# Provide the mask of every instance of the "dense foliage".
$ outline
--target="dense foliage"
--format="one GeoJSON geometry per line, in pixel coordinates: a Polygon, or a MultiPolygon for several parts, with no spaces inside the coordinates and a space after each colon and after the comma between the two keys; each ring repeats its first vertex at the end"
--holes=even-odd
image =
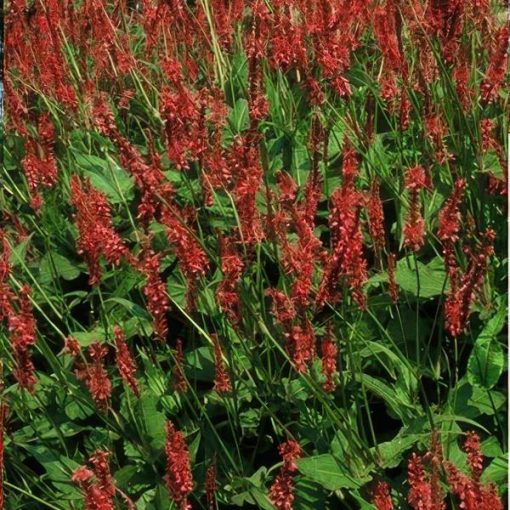
{"type": "Polygon", "coordinates": [[[5,16],[5,127],[0,194],[0,351],[2,359],[0,405],[0,508],[74,510],[252,509],[502,509],[507,487],[506,355],[506,165],[509,98],[507,83],[508,26],[503,2],[486,0],[119,0],[9,0],[5,16]]]}

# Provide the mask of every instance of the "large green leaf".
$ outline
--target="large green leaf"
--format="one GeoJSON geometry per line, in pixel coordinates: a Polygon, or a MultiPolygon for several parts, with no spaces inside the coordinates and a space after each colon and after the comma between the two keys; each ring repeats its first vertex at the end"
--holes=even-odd
{"type": "Polygon", "coordinates": [[[484,387],[490,389],[497,383],[503,371],[505,363],[505,358],[503,350],[499,342],[496,337],[504,326],[506,318],[506,310],[502,307],[494,317],[490,320],[477,339],[474,346],[468,361],[468,379],[472,384],[484,387]]]}
{"type": "Polygon", "coordinates": [[[399,465],[401,462],[405,453],[413,447],[421,438],[419,434],[401,435],[399,434],[390,441],[379,444],[376,450],[374,447],[374,453],[379,455],[379,457],[383,468],[393,468],[399,465]]]}
{"type": "Polygon", "coordinates": [[[332,491],[347,488],[355,489],[360,487],[366,482],[370,480],[370,476],[364,479],[356,479],[342,469],[340,465],[330,453],[299,459],[297,463],[299,471],[309,480],[316,482],[325,488],[332,491]]]}
{"type": "Polygon", "coordinates": [[[132,180],[126,172],[112,161],[104,159],[91,155],[79,153],[75,155],[77,165],[83,169],[85,176],[89,177],[93,186],[106,194],[111,203],[119,203],[131,198],[132,192],[134,185],[132,180]]]}
{"type": "Polygon", "coordinates": [[[54,251],[49,251],[41,259],[39,270],[39,281],[42,283],[48,283],[52,281],[55,275],[60,277],[65,280],[71,281],[77,278],[80,273],[80,269],[78,266],[62,255],[54,251]]]}
{"type": "Polygon", "coordinates": [[[501,456],[494,459],[484,471],[481,478],[482,482],[486,483],[491,482],[495,484],[498,488],[507,490],[506,489],[508,481],[508,453],[501,456]]]}
{"type": "MultiPolygon", "coordinates": [[[[407,292],[411,295],[426,299],[442,294],[448,288],[446,280],[446,272],[445,272],[442,259],[436,257],[427,264],[415,260],[411,257],[405,257],[397,261],[395,272],[395,278],[400,290],[407,292]]],[[[367,282],[368,286],[382,282],[387,282],[388,277],[386,272],[382,272],[371,277],[367,282]]]]}

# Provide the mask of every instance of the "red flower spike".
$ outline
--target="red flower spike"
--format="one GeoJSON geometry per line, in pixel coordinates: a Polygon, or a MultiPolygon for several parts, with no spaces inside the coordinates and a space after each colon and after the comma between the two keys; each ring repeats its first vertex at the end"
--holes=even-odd
{"type": "Polygon", "coordinates": [[[498,33],[495,46],[493,49],[486,75],[481,87],[481,95],[482,101],[487,102],[493,101],[496,97],[500,87],[504,80],[507,69],[508,52],[509,30],[508,23],[505,23],[498,33]]]}
{"type": "Polygon", "coordinates": [[[204,276],[209,266],[209,259],[197,240],[193,230],[189,225],[191,217],[195,215],[195,210],[179,210],[174,207],[165,207],[161,216],[161,221],[165,226],[168,240],[174,249],[176,256],[179,261],[179,266],[188,283],[187,296],[188,309],[193,309],[195,305],[194,300],[196,287],[200,278],[204,276]]]}
{"type": "Polygon", "coordinates": [[[277,510],[293,510],[294,494],[294,483],[292,474],[290,472],[282,470],[276,477],[270,488],[269,494],[269,498],[277,510]]]}
{"type": "Polygon", "coordinates": [[[73,175],[71,179],[71,201],[76,210],[75,218],[79,234],[77,243],[78,253],[83,254],[89,268],[89,284],[94,285],[99,283],[101,275],[99,263],[100,255],[103,255],[108,262],[115,266],[124,258],[131,260],[129,252],[118,233],[114,230],[111,214],[111,210],[106,196],[98,190],[93,188],[89,180],[81,181],[77,175],[73,175]]]}
{"type": "Polygon", "coordinates": [[[98,408],[104,410],[107,408],[108,400],[110,398],[112,389],[111,382],[102,360],[108,355],[108,349],[105,345],[95,342],[89,346],[88,353],[93,362],[84,366],[80,366],[75,370],[76,376],[84,381],[90,392],[92,397],[98,408]]]}
{"type": "Polygon", "coordinates": [[[455,273],[455,277],[451,283],[451,288],[449,293],[445,302],[445,319],[447,331],[454,337],[458,336],[463,332],[466,327],[470,312],[470,307],[483,280],[485,271],[490,257],[494,252],[493,244],[495,239],[495,233],[489,228],[483,235],[480,245],[475,253],[472,252],[466,273],[461,278],[455,273]]]}
{"type": "Polygon", "coordinates": [[[168,421],[166,427],[167,438],[165,448],[167,463],[165,482],[170,496],[175,502],[180,510],[186,510],[191,509],[191,505],[189,505],[187,499],[193,488],[193,479],[190,464],[189,452],[183,434],[175,428],[171,421],[168,421]]]}
{"type": "Polygon", "coordinates": [[[395,262],[396,256],[392,253],[387,256],[387,270],[388,280],[389,294],[391,299],[394,304],[396,304],[398,300],[398,288],[395,277],[395,262]]]}
{"type": "Polygon", "coordinates": [[[366,297],[363,292],[363,285],[367,278],[367,262],[364,255],[363,238],[360,226],[360,210],[363,196],[355,189],[354,181],[358,171],[358,164],[356,155],[352,149],[347,147],[344,152],[342,173],[344,177],[342,187],[337,189],[332,195],[330,213],[328,221],[330,227],[332,243],[332,251],[326,265],[316,298],[317,307],[322,308],[326,302],[334,304],[341,299],[339,287],[343,280],[349,286],[353,300],[361,310],[366,307],[366,297]]]}
{"type": "Polygon", "coordinates": [[[179,337],[176,342],[175,365],[173,371],[173,385],[174,389],[178,392],[183,393],[187,391],[187,383],[184,374],[183,370],[184,358],[184,354],[182,341],[179,337]]]}
{"type": "Polygon", "coordinates": [[[305,319],[301,325],[295,325],[291,327],[289,331],[285,333],[287,351],[297,372],[302,373],[306,372],[309,364],[313,360],[315,353],[315,346],[316,340],[313,328],[309,320],[305,319]]]}
{"type": "Polygon", "coordinates": [[[214,386],[214,390],[221,394],[229,393],[232,389],[229,375],[227,371],[223,357],[222,349],[217,335],[212,333],[211,337],[213,342],[214,350],[215,373],[214,386]]]}
{"type": "Polygon", "coordinates": [[[216,506],[216,492],[217,488],[216,473],[216,468],[214,463],[208,467],[206,474],[205,485],[207,506],[207,510],[215,510],[216,506]]]}
{"type": "Polygon", "coordinates": [[[416,166],[408,169],[405,181],[406,188],[410,191],[410,203],[407,217],[403,232],[404,236],[404,246],[418,252],[423,246],[425,242],[425,221],[421,214],[421,204],[419,196],[420,191],[428,186],[428,180],[424,169],[420,166],[416,166]]]}
{"type": "Polygon", "coordinates": [[[78,356],[81,351],[81,347],[78,340],[75,338],[71,337],[67,337],[64,341],[64,351],[74,357],[78,356]]]}
{"type": "Polygon", "coordinates": [[[373,490],[372,497],[372,504],[375,506],[376,510],[393,510],[394,508],[390,493],[390,488],[389,484],[385,482],[379,481],[375,486],[373,490]]]}
{"type": "Polygon", "coordinates": [[[83,492],[85,497],[85,510],[114,510],[114,498],[116,490],[109,466],[108,461],[110,453],[106,451],[97,450],[89,457],[89,462],[92,466],[92,470],[85,466],[81,466],[74,471],[71,480],[78,485],[83,492]]]}
{"type": "Polygon", "coordinates": [[[481,452],[480,437],[474,432],[468,432],[466,440],[464,444],[464,449],[468,456],[468,464],[471,472],[472,478],[475,482],[479,481],[483,468],[483,462],[484,458],[481,452]]]}
{"type": "Polygon", "coordinates": [[[16,299],[13,293],[11,297],[17,301],[17,309],[16,311],[12,301],[8,309],[7,322],[11,347],[15,363],[14,375],[21,387],[33,393],[36,382],[35,368],[31,359],[30,349],[36,342],[36,322],[32,311],[32,307],[29,296],[30,292],[30,288],[26,285],[20,290],[20,296],[16,299]]]}
{"type": "Polygon", "coordinates": [[[445,467],[447,474],[448,485],[453,493],[459,499],[459,508],[466,510],[503,510],[503,504],[498,496],[495,488],[492,484],[486,485],[481,485],[478,481],[470,479],[469,477],[460,471],[452,463],[446,463],[445,467]]]}
{"type": "Polygon", "coordinates": [[[295,462],[301,455],[301,449],[299,443],[293,440],[289,440],[279,446],[278,450],[283,460],[283,464],[279,472],[269,490],[269,498],[277,510],[292,510],[294,499],[294,487],[293,474],[297,469],[295,462]]]}
{"type": "Polygon", "coordinates": [[[440,482],[440,477],[442,470],[443,458],[442,447],[438,432],[434,430],[432,434],[430,450],[424,455],[423,460],[426,461],[429,467],[429,479],[431,490],[431,510],[446,510],[445,495],[440,482]]]}
{"type": "Polygon", "coordinates": [[[165,341],[168,331],[168,323],[166,315],[170,307],[170,302],[166,290],[166,284],[162,279],[160,273],[160,265],[161,255],[149,250],[144,256],[138,268],[146,278],[146,282],[143,289],[143,292],[147,300],[147,308],[153,318],[153,328],[156,338],[161,341],[165,341]]]}
{"type": "Polygon", "coordinates": [[[459,206],[462,200],[466,183],[464,179],[458,179],[455,183],[453,193],[447,200],[439,213],[438,218],[439,223],[438,234],[439,239],[443,242],[449,242],[454,243],[458,240],[458,236],[460,228],[460,222],[461,218],[459,208],[459,206]]]}
{"type": "Polygon", "coordinates": [[[138,382],[136,378],[136,364],[134,359],[130,352],[126,343],[124,334],[122,330],[119,326],[115,326],[114,329],[116,352],[116,361],[119,372],[122,378],[131,389],[136,397],[140,397],[140,392],[138,382]]]}
{"type": "Polygon", "coordinates": [[[410,488],[408,496],[408,501],[413,510],[432,510],[432,487],[427,479],[422,459],[415,453],[413,453],[408,464],[408,480],[410,488]]]}
{"type": "Polygon", "coordinates": [[[326,381],[323,385],[324,390],[327,392],[332,392],[336,389],[336,384],[334,377],[337,372],[337,363],[338,349],[334,340],[332,337],[330,332],[329,332],[323,340],[321,345],[322,361],[322,374],[326,377],[326,381]]]}
{"type": "Polygon", "coordinates": [[[380,198],[379,185],[379,181],[375,180],[373,181],[367,200],[367,209],[369,229],[375,251],[378,252],[384,248],[385,242],[384,216],[382,203],[380,198]]]}
{"type": "Polygon", "coordinates": [[[283,468],[288,471],[293,472],[297,471],[297,466],[294,462],[301,457],[301,448],[298,442],[294,440],[288,440],[288,441],[279,445],[278,450],[282,458],[284,463],[283,468]]]}
{"type": "Polygon", "coordinates": [[[244,265],[241,256],[239,255],[233,240],[229,238],[220,237],[221,269],[224,277],[218,286],[216,294],[218,302],[229,319],[233,324],[237,324],[241,318],[240,309],[240,297],[237,289],[242,276],[244,265]]]}

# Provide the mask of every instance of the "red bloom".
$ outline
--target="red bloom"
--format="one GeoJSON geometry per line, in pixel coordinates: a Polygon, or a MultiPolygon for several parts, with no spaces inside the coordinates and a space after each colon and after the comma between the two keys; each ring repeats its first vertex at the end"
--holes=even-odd
{"type": "Polygon", "coordinates": [[[398,299],[398,288],[395,277],[395,258],[397,257],[392,253],[388,255],[387,262],[387,272],[388,278],[389,294],[393,303],[397,303],[398,299]]]}
{"type": "Polygon", "coordinates": [[[225,393],[229,393],[232,389],[230,378],[227,371],[223,357],[222,349],[217,335],[212,333],[211,337],[213,342],[214,350],[215,371],[214,388],[217,392],[221,394],[225,393]]]}
{"type": "Polygon", "coordinates": [[[440,479],[441,469],[443,462],[442,446],[440,440],[439,434],[434,430],[432,434],[430,450],[424,455],[423,459],[428,463],[429,469],[429,478],[431,490],[431,510],[446,510],[445,498],[445,494],[441,486],[440,479]]]}
{"type": "Polygon", "coordinates": [[[473,481],[479,481],[483,468],[483,462],[484,458],[482,452],[481,454],[480,437],[474,432],[468,432],[466,440],[464,444],[464,449],[468,455],[468,464],[470,468],[471,473],[473,481]]]}
{"type": "Polygon", "coordinates": [[[84,366],[79,365],[75,371],[77,378],[84,380],[88,388],[95,403],[101,409],[106,409],[109,397],[111,396],[111,383],[106,370],[103,364],[103,360],[108,353],[108,347],[96,342],[89,346],[88,353],[93,362],[84,366]]]}
{"type": "Polygon", "coordinates": [[[304,319],[302,325],[293,325],[290,331],[285,333],[287,351],[292,361],[297,372],[304,373],[307,369],[308,364],[312,361],[315,354],[315,346],[316,340],[314,331],[312,325],[308,319],[304,319]]]}
{"type": "Polygon", "coordinates": [[[292,15],[289,5],[283,4],[275,9],[275,21],[274,26],[271,32],[271,53],[270,62],[272,66],[276,68],[280,67],[285,71],[293,67],[304,69],[307,67],[307,55],[305,43],[303,26],[292,15]]]}
{"type": "Polygon", "coordinates": [[[114,497],[116,489],[110,471],[108,460],[110,453],[102,450],[97,450],[90,456],[89,461],[92,466],[92,471],[85,466],[81,466],[75,470],[71,478],[81,489],[84,493],[85,497],[85,510],[114,510],[114,497]]]}
{"type": "Polygon", "coordinates": [[[296,441],[290,440],[278,447],[283,460],[283,465],[270,488],[269,495],[270,500],[278,510],[292,510],[294,498],[294,487],[293,474],[297,469],[295,462],[301,455],[301,450],[299,445],[296,441]]]}
{"type": "Polygon", "coordinates": [[[422,459],[415,453],[413,453],[408,464],[408,480],[410,488],[408,496],[408,501],[411,507],[415,510],[432,510],[432,488],[426,476],[422,459]]]}
{"type": "Polygon", "coordinates": [[[93,110],[94,121],[99,130],[113,142],[119,151],[119,157],[121,165],[134,177],[135,183],[141,193],[141,198],[138,208],[138,217],[144,220],[149,220],[156,215],[160,207],[160,197],[166,197],[171,195],[172,189],[171,184],[165,181],[165,177],[161,165],[160,158],[151,144],[150,148],[151,163],[147,164],[137,148],[130,143],[118,130],[113,113],[103,94],[96,100],[93,110]]]}
{"type": "Polygon", "coordinates": [[[54,127],[47,114],[40,116],[38,120],[38,136],[35,138],[26,138],[25,143],[25,155],[22,161],[23,168],[28,184],[31,193],[35,194],[33,198],[33,204],[38,205],[39,199],[36,192],[42,187],[50,188],[57,182],[58,174],[57,165],[54,152],[54,127]]]}
{"type": "Polygon", "coordinates": [[[493,49],[486,75],[481,87],[481,96],[483,101],[486,102],[494,100],[505,77],[507,71],[509,28],[507,22],[505,25],[500,29],[496,40],[496,44],[493,49]]]}
{"type": "Polygon", "coordinates": [[[80,353],[81,349],[80,345],[78,340],[72,337],[67,337],[64,342],[64,350],[72,356],[75,357],[80,353]]]}
{"type": "Polygon", "coordinates": [[[253,134],[242,137],[238,136],[234,140],[229,152],[228,163],[232,172],[233,190],[232,190],[240,224],[240,238],[243,243],[252,244],[261,241],[264,237],[258,209],[256,205],[256,197],[262,182],[263,172],[261,167],[257,139],[253,134]]]}
{"type": "Polygon", "coordinates": [[[116,350],[116,361],[119,372],[122,378],[131,389],[136,396],[140,397],[140,392],[137,379],[136,378],[136,363],[127,346],[123,332],[119,326],[115,326],[114,330],[116,350]]]}
{"type": "Polygon", "coordinates": [[[332,206],[330,210],[329,223],[333,248],[326,266],[316,299],[317,304],[320,308],[327,302],[334,305],[341,297],[337,289],[343,280],[347,283],[351,291],[353,301],[362,309],[366,306],[366,297],[363,292],[363,285],[367,278],[367,264],[363,251],[363,238],[360,226],[360,219],[361,195],[354,186],[354,180],[358,170],[357,157],[352,149],[347,148],[344,152],[343,172],[344,180],[342,187],[336,190],[331,197],[332,206]]]}
{"type": "Polygon", "coordinates": [[[179,337],[176,342],[175,365],[173,371],[173,386],[176,391],[183,393],[187,391],[187,384],[183,369],[184,360],[184,356],[182,340],[179,337]]]}
{"type": "Polygon", "coordinates": [[[221,268],[223,275],[223,279],[218,286],[216,294],[220,305],[232,323],[236,324],[240,319],[240,297],[237,290],[242,275],[244,264],[237,250],[233,240],[229,238],[220,237],[221,268]]]}
{"type": "Polygon", "coordinates": [[[280,324],[287,328],[296,316],[296,311],[292,301],[284,292],[272,288],[267,290],[266,293],[272,300],[271,310],[273,315],[280,324]]]}
{"type": "Polygon", "coordinates": [[[336,384],[333,376],[337,373],[337,363],[338,349],[334,340],[329,331],[327,335],[324,339],[321,346],[322,352],[322,374],[326,377],[326,381],[323,385],[324,390],[327,392],[331,392],[335,390],[336,384]]]}
{"type": "Polygon", "coordinates": [[[197,138],[192,135],[199,121],[199,111],[196,105],[198,99],[181,83],[177,83],[174,89],[166,87],[162,90],[160,100],[160,108],[161,116],[165,123],[165,128],[167,148],[167,153],[170,160],[178,169],[185,169],[189,168],[188,160],[197,160],[202,149],[197,147],[197,138]]]}
{"type": "Polygon", "coordinates": [[[187,499],[193,488],[193,479],[190,464],[190,460],[187,446],[182,432],[176,430],[171,421],[168,421],[166,426],[167,438],[165,449],[167,460],[167,466],[165,480],[167,488],[171,497],[175,502],[180,510],[186,510],[191,509],[191,505],[189,505],[187,499]]]}
{"type": "Polygon", "coordinates": [[[367,201],[367,211],[370,235],[371,235],[375,251],[377,252],[383,249],[385,244],[385,238],[384,219],[383,208],[379,192],[379,183],[377,179],[373,181],[367,201]]]}
{"type": "MultiPolygon", "coordinates": [[[[304,190],[304,200],[296,203],[297,186],[292,178],[283,172],[279,172],[277,176],[279,187],[279,203],[283,207],[269,218],[270,226],[270,236],[276,239],[281,247],[284,271],[293,279],[291,295],[291,299],[295,307],[302,312],[308,305],[311,291],[315,265],[321,254],[321,244],[314,232],[316,211],[321,192],[318,175],[317,144],[316,136],[312,136],[311,144],[312,148],[313,168],[304,190]],[[297,242],[289,242],[289,227],[293,227],[297,236],[297,242]]],[[[314,127],[311,131],[318,131],[314,127]]]]}
{"type": "Polygon", "coordinates": [[[215,510],[217,484],[216,477],[216,468],[214,463],[208,467],[206,474],[206,478],[205,483],[207,506],[207,510],[215,510]]]}
{"type": "Polygon", "coordinates": [[[118,233],[114,230],[109,203],[106,196],[98,190],[93,188],[89,180],[81,181],[77,175],[73,175],[71,179],[71,200],[76,210],[75,218],[79,234],[77,243],[78,253],[83,254],[89,268],[89,282],[92,286],[100,281],[100,273],[99,259],[102,254],[108,262],[114,265],[118,265],[123,257],[131,259],[129,252],[118,233]]]}
{"type": "Polygon", "coordinates": [[[288,471],[282,470],[276,477],[270,488],[269,497],[271,501],[277,510],[293,510],[294,494],[294,483],[292,474],[288,471]]]}
{"type": "Polygon", "coordinates": [[[464,510],[503,510],[503,505],[494,486],[490,484],[485,486],[481,485],[478,481],[470,479],[469,477],[460,471],[452,463],[446,463],[446,469],[449,487],[458,498],[460,502],[460,507],[464,510]]]}
{"type": "Polygon", "coordinates": [[[166,227],[167,238],[175,250],[175,254],[179,262],[179,266],[186,279],[188,284],[187,295],[187,302],[190,309],[194,308],[195,291],[198,284],[199,279],[204,276],[209,266],[209,261],[207,255],[198,242],[194,231],[189,225],[191,218],[195,211],[187,210],[179,210],[174,206],[170,207],[165,207],[161,216],[161,221],[166,227]]]}
{"type": "Polygon", "coordinates": [[[294,440],[289,440],[279,445],[278,450],[283,460],[283,469],[288,470],[286,471],[294,472],[298,469],[295,461],[301,457],[301,448],[298,442],[294,440]]]}
{"type": "Polygon", "coordinates": [[[445,319],[447,331],[454,337],[459,335],[464,331],[469,317],[471,304],[475,298],[476,293],[483,280],[485,271],[489,258],[494,253],[493,245],[495,237],[495,232],[489,229],[483,234],[482,243],[475,253],[471,253],[471,258],[466,273],[461,277],[455,274],[451,284],[451,288],[448,296],[445,302],[445,319]]]}
{"type": "Polygon", "coordinates": [[[14,370],[14,375],[21,387],[33,393],[36,382],[36,378],[34,372],[35,368],[31,359],[30,349],[36,342],[36,322],[32,310],[32,306],[29,298],[30,288],[26,285],[21,289],[19,298],[17,298],[18,304],[18,309],[17,311],[12,307],[7,318],[10,341],[16,366],[14,370]]]}
{"type": "Polygon", "coordinates": [[[400,50],[398,38],[399,38],[397,22],[399,14],[395,6],[394,2],[388,1],[385,6],[378,7],[374,13],[374,30],[381,50],[385,58],[385,61],[391,70],[395,72],[400,72],[404,78],[407,76],[407,67],[405,59],[400,50]]]}
{"type": "Polygon", "coordinates": [[[440,164],[443,164],[453,157],[448,148],[445,142],[445,138],[448,133],[448,129],[441,115],[430,111],[425,117],[425,133],[430,141],[435,151],[435,157],[440,164]]]}
{"type": "Polygon", "coordinates": [[[459,210],[459,206],[463,196],[463,192],[466,184],[464,179],[458,179],[455,183],[453,193],[447,201],[439,213],[438,219],[439,223],[438,234],[439,239],[444,242],[448,241],[453,243],[458,240],[458,234],[460,227],[460,222],[461,218],[459,210]]]}
{"type": "Polygon", "coordinates": [[[392,510],[394,508],[390,493],[390,486],[387,484],[389,483],[378,481],[373,490],[372,497],[372,504],[375,506],[376,510],[392,510]]]}
{"type": "Polygon", "coordinates": [[[170,308],[170,304],[166,289],[166,284],[162,279],[160,273],[160,262],[161,256],[150,249],[145,255],[139,266],[141,272],[146,276],[146,282],[143,291],[147,301],[147,307],[153,318],[153,327],[155,335],[159,340],[165,340],[168,332],[168,324],[166,314],[170,308]]]}
{"type": "Polygon", "coordinates": [[[423,246],[425,242],[425,222],[420,212],[421,205],[419,195],[419,191],[427,186],[427,178],[423,167],[416,166],[408,169],[406,177],[406,187],[410,192],[410,202],[407,219],[404,228],[404,245],[414,251],[420,250],[423,246]]]}
{"type": "Polygon", "coordinates": [[[454,293],[458,282],[458,272],[457,263],[455,258],[454,243],[459,239],[460,222],[461,218],[459,206],[462,199],[465,186],[465,181],[462,179],[458,179],[455,184],[454,192],[445,204],[439,213],[439,220],[438,236],[443,245],[443,251],[445,266],[450,279],[451,289],[454,293]]]}

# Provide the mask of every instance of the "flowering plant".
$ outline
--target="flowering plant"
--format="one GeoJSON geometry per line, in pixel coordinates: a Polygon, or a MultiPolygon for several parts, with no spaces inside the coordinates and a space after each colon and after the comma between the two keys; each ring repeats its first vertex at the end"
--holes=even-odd
{"type": "Polygon", "coordinates": [[[7,0],[5,15],[5,130],[0,187],[0,509],[168,510],[253,508],[285,510],[394,508],[502,510],[507,484],[505,364],[508,112],[508,26],[501,1],[477,0],[7,0]]]}

